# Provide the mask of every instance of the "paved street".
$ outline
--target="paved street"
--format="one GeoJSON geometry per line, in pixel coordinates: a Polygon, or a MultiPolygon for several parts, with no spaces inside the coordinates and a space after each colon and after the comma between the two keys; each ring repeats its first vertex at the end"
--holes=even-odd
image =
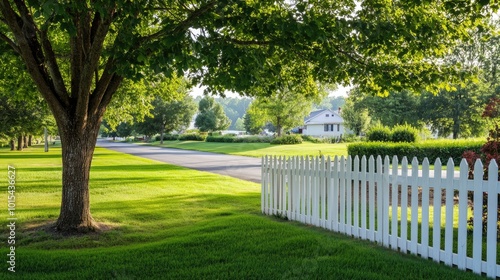
{"type": "Polygon", "coordinates": [[[155,160],[198,170],[210,172],[233,177],[254,182],[260,183],[261,179],[261,159],[241,156],[228,155],[177,149],[165,148],[143,145],[137,145],[128,143],[114,142],[102,139],[98,139],[97,146],[125,153],[155,160]]]}

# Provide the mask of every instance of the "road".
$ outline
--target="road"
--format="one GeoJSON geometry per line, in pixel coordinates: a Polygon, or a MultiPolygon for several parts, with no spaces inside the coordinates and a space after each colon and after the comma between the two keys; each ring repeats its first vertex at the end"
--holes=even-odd
{"type": "Polygon", "coordinates": [[[129,154],[159,161],[189,168],[197,170],[210,172],[233,177],[258,183],[261,183],[261,159],[248,157],[212,153],[159,147],[118,142],[113,142],[108,140],[98,139],[97,146],[129,154]]]}

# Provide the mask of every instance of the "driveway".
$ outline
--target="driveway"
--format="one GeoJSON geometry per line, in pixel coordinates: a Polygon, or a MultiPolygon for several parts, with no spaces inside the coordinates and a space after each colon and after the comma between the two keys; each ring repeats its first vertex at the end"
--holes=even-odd
{"type": "Polygon", "coordinates": [[[102,139],[98,139],[97,146],[120,152],[168,163],[197,170],[210,172],[233,177],[258,183],[261,183],[261,159],[241,156],[228,155],[205,152],[167,148],[143,145],[137,145],[128,143],[114,142],[102,139]]]}

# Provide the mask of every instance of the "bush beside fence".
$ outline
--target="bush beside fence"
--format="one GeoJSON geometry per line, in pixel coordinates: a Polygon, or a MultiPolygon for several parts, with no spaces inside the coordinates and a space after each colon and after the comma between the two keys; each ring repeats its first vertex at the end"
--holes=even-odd
{"type": "Polygon", "coordinates": [[[352,143],[347,146],[348,154],[353,157],[366,155],[367,156],[391,156],[396,155],[399,159],[404,157],[411,158],[416,157],[421,163],[425,157],[431,162],[433,162],[438,158],[453,158],[454,162],[458,165],[462,158],[463,152],[467,150],[477,151],[478,153],[485,141],[483,140],[440,140],[432,141],[433,140],[416,143],[399,143],[377,142],[370,142],[352,143]]]}

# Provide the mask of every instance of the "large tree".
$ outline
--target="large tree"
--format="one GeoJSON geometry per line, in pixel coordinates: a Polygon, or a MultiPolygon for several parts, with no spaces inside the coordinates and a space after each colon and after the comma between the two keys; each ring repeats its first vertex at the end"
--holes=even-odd
{"type": "Polygon", "coordinates": [[[180,100],[165,100],[161,97],[156,97],[152,104],[153,108],[151,111],[152,117],[146,117],[144,121],[137,124],[137,131],[149,135],[160,133],[160,143],[163,144],[163,137],[165,133],[169,133],[173,131],[181,131],[186,129],[189,125],[193,117],[197,110],[197,107],[192,97],[186,92],[180,100]]]}
{"type": "Polygon", "coordinates": [[[226,115],[223,109],[222,105],[216,102],[214,98],[209,96],[205,96],[200,100],[198,108],[198,114],[195,119],[195,127],[199,128],[201,132],[215,131],[219,131],[227,129],[231,125],[231,121],[226,115]]]}
{"type": "Polygon", "coordinates": [[[302,1],[276,0],[239,1],[192,0],[188,2],[176,0],[140,0],[78,1],[0,0],[0,41],[2,50],[9,48],[9,54],[19,57],[24,63],[27,71],[55,117],[61,138],[63,167],[61,212],[56,223],[57,229],[65,231],[97,229],[90,212],[89,185],[90,168],[99,127],[107,107],[125,78],[140,79],[149,69],[169,75],[175,72],[188,75],[214,93],[228,90],[244,93],[251,87],[262,82],[271,93],[283,87],[290,77],[276,75],[283,67],[308,60],[311,66],[289,74],[296,77],[314,75],[317,79],[346,84],[353,81],[382,93],[392,86],[399,88],[434,86],[454,76],[447,74],[455,68],[440,64],[436,57],[441,55],[460,38],[468,34],[463,30],[476,23],[478,18],[488,14],[489,1],[384,1],[324,0],[302,1]]]}

